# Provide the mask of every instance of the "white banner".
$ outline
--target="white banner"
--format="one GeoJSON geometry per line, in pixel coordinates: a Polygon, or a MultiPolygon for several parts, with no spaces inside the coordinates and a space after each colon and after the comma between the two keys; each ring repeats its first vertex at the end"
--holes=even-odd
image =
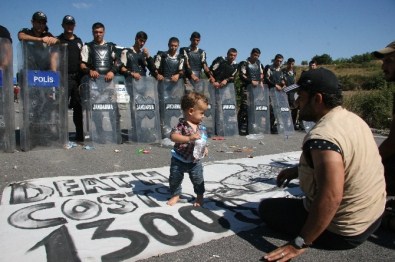
{"type": "Polygon", "coordinates": [[[0,207],[0,261],[47,261],[51,262],[90,261],[132,261],[175,251],[227,236],[256,227],[260,222],[257,213],[258,204],[263,198],[300,196],[301,192],[297,184],[291,184],[288,189],[276,188],[275,178],[282,168],[297,163],[300,152],[292,152],[282,154],[204,163],[205,191],[204,208],[193,208],[194,197],[193,188],[188,176],[184,176],[183,193],[180,203],[171,207],[166,205],[169,194],[168,185],[169,167],[158,168],[73,177],[53,177],[24,181],[11,184],[4,190],[0,207]]]}

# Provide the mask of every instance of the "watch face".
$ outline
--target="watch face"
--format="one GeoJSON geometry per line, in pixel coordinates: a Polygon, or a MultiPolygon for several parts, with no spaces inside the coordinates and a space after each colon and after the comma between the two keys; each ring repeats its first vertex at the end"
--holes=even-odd
{"type": "Polygon", "coordinates": [[[300,248],[303,248],[305,245],[304,239],[298,236],[299,237],[295,238],[295,242],[294,240],[296,246],[300,248]]]}

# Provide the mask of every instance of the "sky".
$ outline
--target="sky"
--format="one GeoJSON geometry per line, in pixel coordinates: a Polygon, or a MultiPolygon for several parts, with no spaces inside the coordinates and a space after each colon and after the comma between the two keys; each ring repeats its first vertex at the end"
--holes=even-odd
{"type": "Polygon", "coordinates": [[[113,42],[120,46],[129,47],[133,45],[136,32],[143,30],[148,34],[147,48],[153,56],[160,50],[167,50],[168,39],[173,36],[180,38],[180,47],[188,46],[190,36],[193,31],[199,31],[202,37],[199,47],[207,51],[207,61],[209,65],[217,56],[225,56],[228,49],[234,46],[238,51],[237,62],[243,61],[249,56],[251,49],[256,47],[261,50],[260,60],[263,65],[269,64],[276,54],[280,53],[287,59],[293,56],[297,65],[304,61],[308,61],[316,55],[329,54],[333,59],[348,58],[383,48],[395,39],[395,0],[221,0],[112,0],[33,0],[3,0],[0,4],[0,25],[7,27],[12,36],[14,49],[14,69],[17,62],[17,32],[23,28],[31,28],[31,18],[34,12],[42,11],[47,15],[49,31],[56,36],[62,33],[61,21],[65,15],[74,15],[77,25],[74,32],[85,42],[92,41],[91,25],[96,22],[102,22],[106,27],[105,40],[113,42]]]}

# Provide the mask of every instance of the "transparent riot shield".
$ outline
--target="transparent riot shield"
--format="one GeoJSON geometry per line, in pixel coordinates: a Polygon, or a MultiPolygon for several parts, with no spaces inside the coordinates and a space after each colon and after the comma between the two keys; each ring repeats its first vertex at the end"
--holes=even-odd
{"type": "Polygon", "coordinates": [[[115,84],[116,98],[117,103],[119,104],[123,104],[125,105],[130,103],[130,96],[126,87],[126,81],[123,75],[116,75],[113,80],[115,84]]]}
{"type": "Polygon", "coordinates": [[[270,113],[269,106],[270,108],[269,95],[269,89],[267,85],[259,85],[255,87],[250,84],[247,88],[249,93],[248,122],[248,128],[249,134],[270,133],[270,113]]]}
{"type": "Polygon", "coordinates": [[[6,152],[14,152],[15,148],[15,112],[13,100],[13,57],[12,44],[9,39],[0,38],[0,150],[6,152]]]}
{"type": "Polygon", "coordinates": [[[106,83],[104,75],[100,75],[97,79],[93,79],[87,76],[83,76],[81,87],[82,101],[85,121],[86,125],[85,132],[87,133],[86,138],[87,142],[93,145],[96,144],[118,144],[122,143],[122,140],[120,126],[120,117],[119,108],[117,102],[117,98],[115,84],[114,80],[106,83]]]}
{"type": "Polygon", "coordinates": [[[184,94],[184,88],[182,79],[177,81],[178,82],[173,82],[166,78],[158,83],[159,102],[160,108],[160,119],[162,134],[162,138],[169,138],[170,133],[172,128],[176,126],[178,122],[179,118],[183,117],[183,113],[181,109],[181,99],[184,94]]]}
{"type": "Polygon", "coordinates": [[[209,81],[206,79],[201,79],[197,82],[193,81],[191,81],[191,83],[193,87],[193,91],[203,94],[208,98],[208,108],[206,112],[205,113],[205,117],[203,121],[205,126],[206,126],[207,132],[207,133],[209,137],[215,134],[215,123],[214,119],[215,115],[215,90],[209,85],[209,81]]]}
{"type": "Polygon", "coordinates": [[[35,42],[21,42],[18,54],[18,60],[23,112],[22,120],[20,124],[20,145],[22,150],[27,151],[34,149],[62,148],[68,141],[67,73],[67,45],[57,45],[49,47],[41,43],[35,42]]]}
{"type": "Polygon", "coordinates": [[[289,136],[294,134],[294,128],[290,109],[287,94],[283,91],[279,91],[274,88],[270,89],[270,96],[273,108],[273,110],[275,117],[277,121],[277,125],[278,133],[280,134],[284,134],[285,136],[289,136]]]}
{"type": "Polygon", "coordinates": [[[126,78],[126,83],[127,89],[131,91],[130,107],[131,109],[131,128],[128,133],[129,135],[129,140],[144,143],[148,143],[159,142],[161,138],[160,122],[159,115],[159,104],[157,84],[157,80],[152,77],[147,77],[143,76],[139,81],[131,77],[126,78]]]}
{"type": "Polygon", "coordinates": [[[210,85],[215,91],[215,97],[216,101],[215,110],[215,120],[216,134],[219,136],[234,136],[238,134],[237,110],[235,88],[233,82],[221,88],[217,89],[210,85]]]}
{"type": "Polygon", "coordinates": [[[130,132],[129,131],[131,128],[131,113],[130,102],[131,104],[130,97],[131,91],[127,88],[125,77],[122,75],[115,75],[114,79],[116,95],[116,99],[119,111],[120,119],[120,125],[121,135],[122,141],[126,141],[129,140],[129,136],[130,132]]]}

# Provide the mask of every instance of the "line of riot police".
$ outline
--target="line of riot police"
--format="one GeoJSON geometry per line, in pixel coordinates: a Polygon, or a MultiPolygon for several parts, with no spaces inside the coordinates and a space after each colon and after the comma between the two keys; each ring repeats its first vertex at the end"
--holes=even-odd
{"type": "MultiPolygon", "coordinates": [[[[192,45],[179,49],[179,39],[173,36],[169,39],[167,51],[159,51],[153,58],[144,46],[148,38],[147,34],[141,31],[136,34],[134,44],[129,48],[121,48],[105,40],[105,26],[100,22],[93,24],[92,29],[93,40],[83,45],[81,39],[74,35],[75,19],[67,14],[62,21],[63,33],[57,37],[53,37],[46,26],[47,18],[43,12],[37,12],[32,15],[32,29],[23,29],[17,34],[20,41],[18,53],[18,81],[21,88],[22,114],[20,126],[20,148],[25,151],[37,148],[55,148],[64,147],[71,140],[89,145],[99,143],[121,143],[128,141],[152,143],[168,137],[172,128],[182,116],[180,101],[184,93],[191,90],[203,93],[209,98],[209,109],[206,114],[205,123],[209,136],[224,136],[245,135],[249,133],[268,133],[274,130],[270,120],[275,118],[269,114],[272,103],[276,115],[278,131],[287,135],[292,134],[293,128],[288,101],[285,93],[263,83],[272,83],[277,69],[268,66],[264,69],[259,60],[260,51],[257,47],[253,49],[249,58],[238,65],[236,62],[237,52],[236,48],[229,48],[226,57],[217,57],[209,68],[207,64],[205,51],[198,47],[201,38],[199,32],[193,32],[190,39],[192,45]],[[240,110],[238,110],[234,81],[238,74],[242,81],[244,90],[240,110]],[[76,128],[75,137],[68,135],[68,109],[73,109],[73,120],[76,128]]],[[[3,112],[14,112],[13,103],[10,103],[8,76],[13,71],[4,69],[2,73],[2,88],[0,94],[3,98],[0,105],[0,148],[11,153],[15,148],[14,117],[3,112]]],[[[6,41],[2,41],[0,48],[7,49],[6,41]]],[[[281,77],[282,87],[286,86],[284,77],[281,77]]],[[[6,68],[3,62],[1,67],[6,68]]],[[[2,60],[8,59],[2,56],[2,60]]]]}

